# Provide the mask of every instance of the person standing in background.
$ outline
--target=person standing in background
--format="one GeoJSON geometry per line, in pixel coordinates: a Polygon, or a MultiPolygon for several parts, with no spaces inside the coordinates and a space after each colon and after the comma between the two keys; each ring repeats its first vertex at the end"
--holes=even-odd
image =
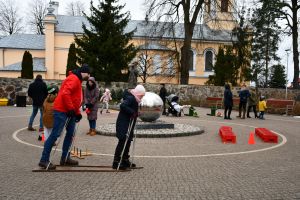
{"type": "Polygon", "coordinates": [[[224,99],[224,119],[232,120],[231,119],[231,117],[230,117],[233,105],[233,96],[231,91],[230,86],[229,84],[225,84],[224,99]]]}
{"type": "Polygon", "coordinates": [[[26,128],[30,131],[35,131],[37,130],[32,127],[36,115],[39,109],[40,113],[40,117],[39,132],[43,131],[43,119],[42,121],[43,115],[43,110],[42,108],[44,101],[48,95],[47,85],[46,84],[43,80],[41,75],[39,74],[38,74],[35,79],[34,82],[29,85],[28,94],[29,97],[32,98],[33,103],[32,104],[32,108],[33,108],[31,116],[28,124],[28,128],[26,128]]]}
{"type": "Polygon", "coordinates": [[[96,123],[98,110],[98,106],[97,101],[99,97],[99,89],[94,77],[90,77],[87,82],[87,86],[86,84],[84,99],[86,108],[87,117],[89,122],[89,126],[90,128],[88,133],[87,131],[87,135],[93,136],[96,135],[96,123]]]}
{"type": "Polygon", "coordinates": [[[161,88],[159,92],[159,95],[163,102],[163,110],[162,115],[166,115],[166,110],[165,105],[167,93],[167,91],[165,87],[165,84],[161,84],[161,88]]]}

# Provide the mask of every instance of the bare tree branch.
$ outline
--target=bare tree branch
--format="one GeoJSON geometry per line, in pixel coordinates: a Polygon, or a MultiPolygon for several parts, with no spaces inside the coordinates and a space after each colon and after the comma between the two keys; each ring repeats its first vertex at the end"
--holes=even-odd
{"type": "Polygon", "coordinates": [[[29,22],[29,24],[36,33],[40,35],[44,35],[44,28],[43,19],[47,12],[46,7],[47,9],[47,4],[46,0],[34,0],[29,4],[30,8],[29,14],[30,16],[28,24],[29,22]]]}
{"type": "Polygon", "coordinates": [[[9,35],[21,32],[21,31],[23,28],[21,25],[22,22],[21,18],[18,14],[18,7],[15,5],[17,5],[14,0],[0,0],[0,33],[7,35],[9,35]]]}
{"type": "Polygon", "coordinates": [[[68,4],[67,5],[66,11],[67,15],[74,16],[83,16],[83,14],[85,11],[86,10],[85,5],[84,3],[78,0],[74,0],[76,1],[73,1],[68,4]]]}

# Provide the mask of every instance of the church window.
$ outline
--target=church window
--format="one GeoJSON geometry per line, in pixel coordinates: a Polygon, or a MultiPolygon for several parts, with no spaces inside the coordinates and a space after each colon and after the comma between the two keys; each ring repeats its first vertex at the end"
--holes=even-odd
{"type": "Polygon", "coordinates": [[[221,0],[221,12],[228,12],[228,2],[229,4],[228,0],[221,0]]]}
{"type": "Polygon", "coordinates": [[[209,51],[206,51],[205,56],[205,71],[212,71],[213,63],[213,52],[211,50],[207,50],[209,51]]]}

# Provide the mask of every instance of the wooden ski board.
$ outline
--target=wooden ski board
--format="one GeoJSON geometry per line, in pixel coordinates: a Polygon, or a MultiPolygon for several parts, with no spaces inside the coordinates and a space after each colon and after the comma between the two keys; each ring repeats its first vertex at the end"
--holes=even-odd
{"type": "MultiPolygon", "coordinates": [[[[75,166],[71,166],[74,167],[81,167],[96,168],[111,168],[111,166],[105,165],[79,165],[75,166]]],[[[127,168],[130,169],[142,169],[145,167],[130,167],[132,168],[127,168]]],[[[69,166],[55,165],[58,167],[69,167],[69,166]]]]}
{"type": "Polygon", "coordinates": [[[47,170],[42,168],[34,169],[33,168],[32,172],[126,172],[131,171],[130,169],[122,170],[117,170],[110,167],[77,167],[63,166],[65,167],[60,166],[56,166],[56,169],[54,170],[47,170]]]}

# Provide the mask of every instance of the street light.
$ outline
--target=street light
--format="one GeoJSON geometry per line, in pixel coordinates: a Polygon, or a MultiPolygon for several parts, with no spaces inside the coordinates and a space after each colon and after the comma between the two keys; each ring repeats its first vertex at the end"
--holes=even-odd
{"type": "Polygon", "coordinates": [[[289,81],[287,80],[289,80],[288,77],[288,63],[289,59],[288,61],[290,51],[292,50],[288,49],[285,49],[287,56],[287,64],[286,77],[287,81],[286,79],[286,92],[285,97],[287,100],[287,89],[289,81]]]}

